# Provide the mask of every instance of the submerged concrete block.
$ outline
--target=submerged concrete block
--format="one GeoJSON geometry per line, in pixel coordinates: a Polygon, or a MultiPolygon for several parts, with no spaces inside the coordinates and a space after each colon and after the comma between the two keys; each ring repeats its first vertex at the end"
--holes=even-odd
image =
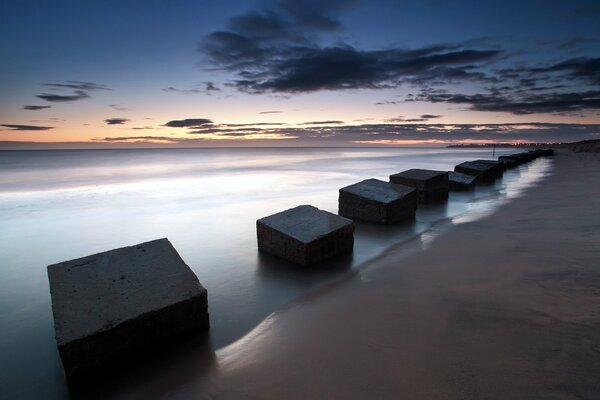
{"type": "Polygon", "coordinates": [[[455,166],[454,171],[459,172],[464,174],[473,175],[478,177],[478,184],[489,184],[493,183],[495,179],[499,176],[499,168],[497,165],[485,162],[471,161],[467,161],[455,166]]]}
{"type": "Polygon", "coordinates": [[[391,224],[400,222],[414,218],[417,205],[417,192],[414,188],[402,185],[390,183],[375,179],[367,179],[339,190],[339,214],[349,218],[385,224],[391,224]]]}
{"type": "Polygon", "coordinates": [[[448,197],[449,183],[448,172],[442,171],[419,169],[411,169],[396,174],[390,175],[389,179],[391,183],[399,184],[415,188],[418,193],[418,199],[420,203],[439,202],[446,201],[448,197]]]}
{"type": "Polygon", "coordinates": [[[477,182],[478,177],[474,175],[469,175],[458,172],[454,172],[450,171],[449,174],[449,184],[450,190],[461,191],[470,190],[474,188],[477,182]]]}
{"type": "Polygon", "coordinates": [[[353,248],[354,239],[353,235],[354,225],[352,221],[309,205],[302,205],[257,220],[257,237],[259,250],[272,254],[292,262],[302,265],[313,265],[340,254],[351,252],[353,248]]]}
{"type": "Polygon", "coordinates": [[[48,266],[48,271],[57,345],[67,377],[73,377],[93,369],[131,357],[187,334],[208,328],[207,292],[167,239],[159,239],[134,246],[121,248],[48,266]]]}

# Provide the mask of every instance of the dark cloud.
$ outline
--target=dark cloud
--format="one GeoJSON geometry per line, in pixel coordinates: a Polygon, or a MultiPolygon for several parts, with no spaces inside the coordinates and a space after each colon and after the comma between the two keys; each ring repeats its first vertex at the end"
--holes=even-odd
{"type": "Polygon", "coordinates": [[[384,120],[387,122],[394,123],[407,122],[411,123],[416,122],[424,122],[433,119],[443,117],[440,115],[424,114],[417,118],[407,118],[403,116],[399,116],[394,118],[384,120]]]}
{"type": "Polygon", "coordinates": [[[211,119],[197,118],[192,118],[194,119],[173,120],[166,123],[165,126],[179,128],[191,128],[198,127],[204,125],[210,125],[213,123],[211,119]]]}
{"type": "Polygon", "coordinates": [[[276,123],[264,122],[260,122],[258,123],[249,123],[225,124],[221,124],[218,126],[233,127],[237,127],[256,126],[270,126],[285,125],[285,123],[276,123]]]}
{"type": "Polygon", "coordinates": [[[343,24],[334,16],[346,10],[356,5],[360,1],[356,0],[331,0],[327,1],[313,0],[306,0],[301,2],[292,0],[279,1],[278,4],[282,11],[289,16],[292,21],[298,26],[304,29],[312,29],[322,31],[339,31],[343,29],[343,24]]]}
{"type": "Polygon", "coordinates": [[[192,130],[186,133],[188,134],[198,136],[205,135],[228,136],[246,136],[260,134],[271,134],[276,131],[278,132],[283,131],[283,136],[287,136],[287,128],[272,128],[250,127],[244,127],[232,128],[221,126],[212,127],[192,130]]]}
{"type": "Polygon", "coordinates": [[[401,116],[397,116],[399,117],[389,118],[391,119],[386,119],[385,122],[391,123],[402,122],[406,122],[405,117],[401,116]]]}
{"type": "Polygon", "coordinates": [[[315,2],[279,2],[278,6],[247,13],[230,19],[227,29],[209,34],[200,45],[200,50],[216,68],[233,73],[238,77],[232,85],[242,91],[253,93],[275,92],[290,93],[326,90],[390,88],[405,82],[416,84],[430,84],[456,82],[467,80],[495,81],[477,68],[498,57],[502,52],[495,49],[468,48],[460,45],[440,45],[411,50],[396,48],[377,50],[363,50],[342,42],[327,46],[320,45],[319,35],[342,29],[340,22],[334,14],[356,2],[352,1],[315,2]]]}
{"type": "Polygon", "coordinates": [[[559,50],[570,50],[579,49],[585,46],[595,43],[595,40],[585,38],[575,37],[577,38],[572,38],[559,42],[557,46],[559,50]]]}
{"type": "Polygon", "coordinates": [[[566,72],[569,78],[580,79],[595,85],[600,85],[600,58],[590,58],[583,57],[579,58],[575,58],[566,60],[547,67],[530,69],[534,74],[548,72],[566,72]]]}
{"type": "Polygon", "coordinates": [[[25,110],[39,110],[51,108],[51,106],[49,105],[45,106],[35,105],[24,105],[22,108],[25,110]]]}
{"type": "Polygon", "coordinates": [[[204,82],[205,86],[205,90],[206,92],[221,91],[221,89],[216,86],[213,82],[204,82]]]}
{"type": "Polygon", "coordinates": [[[121,118],[108,118],[110,119],[105,119],[104,122],[108,125],[120,125],[124,124],[129,121],[130,121],[129,119],[121,118]]]}
{"type": "Polygon", "coordinates": [[[129,111],[130,109],[126,107],[122,106],[118,104],[110,104],[109,107],[115,110],[123,112],[125,111],[129,111]]]}
{"type": "Polygon", "coordinates": [[[300,2],[289,0],[278,0],[259,10],[250,11],[230,19],[226,30],[214,32],[206,37],[200,48],[211,57],[232,65],[253,67],[250,63],[254,60],[266,60],[272,55],[273,46],[305,45],[312,43],[312,36],[320,32],[330,32],[342,30],[342,24],[335,14],[357,3],[353,0],[334,0],[325,2],[316,0],[308,0],[300,2]]]}
{"type": "Polygon", "coordinates": [[[67,95],[49,94],[45,93],[35,96],[41,99],[45,100],[49,102],[69,102],[81,100],[86,99],[90,97],[86,92],[80,90],[76,90],[73,95],[67,95]]]}
{"type": "Polygon", "coordinates": [[[102,141],[162,140],[171,143],[190,143],[200,140],[212,140],[250,137],[255,138],[276,136],[289,144],[303,145],[318,143],[322,145],[359,145],[402,144],[406,141],[420,141],[434,143],[486,142],[491,140],[498,142],[523,141],[536,142],[572,141],[596,138],[600,132],[600,124],[567,124],[531,122],[527,123],[479,124],[442,124],[396,123],[303,127],[241,128],[237,129],[213,127],[188,132],[190,138],[141,136],[96,139],[102,141]]]}
{"type": "MultiPolygon", "coordinates": [[[[540,113],[566,114],[583,113],[598,109],[598,91],[600,87],[600,58],[593,56],[571,56],[598,41],[577,36],[561,40],[548,40],[533,47],[529,45],[501,42],[497,39],[485,38],[458,43],[437,44],[413,49],[394,47],[375,49],[362,48],[340,39],[344,28],[338,14],[357,2],[353,1],[324,2],[313,0],[305,2],[286,0],[231,18],[225,27],[206,36],[198,48],[213,68],[230,73],[233,79],[228,85],[246,93],[302,93],[328,90],[396,88],[403,85],[416,88],[422,94],[407,99],[454,104],[465,104],[470,110],[513,113],[518,115],[540,113]],[[456,83],[469,85],[469,94],[456,93],[456,83]]],[[[416,118],[389,120],[395,122],[421,122],[440,117],[426,114],[416,118]]],[[[382,100],[376,105],[397,105],[406,100],[382,100]]]]}
{"type": "Polygon", "coordinates": [[[424,117],[418,118],[406,118],[402,116],[399,116],[394,118],[388,119],[386,119],[385,122],[393,123],[408,122],[423,122],[428,120],[428,118],[422,118],[424,117]]]}
{"type": "Polygon", "coordinates": [[[189,89],[181,89],[173,87],[168,87],[161,90],[167,92],[179,93],[184,94],[210,94],[213,92],[217,92],[222,90],[212,82],[203,82],[203,87],[196,87],[189,89]]]}
{"type": "Polygon", "coordinates": [[[60,83],[43,83],[42,85],[44,86],[62,89],[68,89],[88,91],[99,90],[111,90],[109,87],[91,82],[73,81],[68,81],[60,83]]]}
{"type": "Polygon", "coordinates": [[[549,113],[558,114],[573,113],[593,109],[600,109],[600,90],[595,91],[554,93],[520,96],[507,96],[487,94],[476,94],[472,95],[431,92],[425,92],[408,100],[424,101],[435,103],[442,102],[456,104],[464,104],[468,105],[470,110],[479,111],[504,112],[518,115],[522,115],[540,113],[549,113]]]}
{"type": "Polygon", "coordinates": [[[264,111],[257,113],[260,114],[271,114],[282,113],[282,111],[279,111],[276,110],[272,111],[264,111]]]}
{"type": "Polygon", "coordinates": [[[300,125],[315,125],[334,124],[343,124],[344,122],[345,121],[330,120],[328,121],[314,121],[304,122],[300,125]]]}
{"type": "Polygon", "coordinates": [[[197,129],[186,133],[191,134],[199,135],[206,134],[220,134],[222,135],[235,133],[240,134],[244,132],[247,134],[253,134],[259,132],[265,132],[266,130],[262,128],[252,127],[229,128],[215,127],[210,127],[212,128],[207,128],[197,129]]]}
{"type": "Polygon", "coordinates": [[[161,136],[130,136],[126,137],[111,137],[97,138],[91,139],[95,141],[106,142],[128,142],[132,141],[147,142],[151,142],[155,141],[177,143],[181,141],[181,139],[171,137],[161,136]]]}
{"type": "Polygon", "coordinates": [[[255,65],[253,70],[237,66],[242,56],[236,58],[234,65],[225,61],[220,63],[223,68],[236,73],[241,79],[235,80],[235,86],[242,91],[253,93],[276,92],[309,92],[322,90],[392,88],[404,82],[421,83],[451,82],[466,80],[483,80],[487,79],[483,73],[475,71],[471,64],[491,60],[500,53],[495,50],[477,50],[434,47],[416,50],[400,50],[362,51],[348,45],[340,45],[331,47],[293,47],[273,50],[282,54],[262,61],[257,54],[246,55],[248,63],[255,65]]]}
{"type": "Polygon", "coordinates": [[[0,124],[0,126],[11,129],[11,130],[22,131],[44,131],[49,130],[54,128],[55,127],[39,126],[30,125],[8,124],[0,124]]]}

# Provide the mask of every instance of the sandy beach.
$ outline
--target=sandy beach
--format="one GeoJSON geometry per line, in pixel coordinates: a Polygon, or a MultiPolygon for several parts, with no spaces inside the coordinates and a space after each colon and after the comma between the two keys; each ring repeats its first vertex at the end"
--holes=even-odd
{"type": "Polygon", "coordinates": [[[244,338],[219,352],[210,371],[184,387],[170,392],[175,398],[324,399],[345,398],[474,399],[504,399],[597,398],[600,388],[600,271],[599,154],[575,154],[562,149],[554,158],[553,173],[543,182],[487,218],[455,226],[429,244],[424,252],[422,243],[411,243],[393,248],[344,280],[302,299],[275,313],[244,338]]]}

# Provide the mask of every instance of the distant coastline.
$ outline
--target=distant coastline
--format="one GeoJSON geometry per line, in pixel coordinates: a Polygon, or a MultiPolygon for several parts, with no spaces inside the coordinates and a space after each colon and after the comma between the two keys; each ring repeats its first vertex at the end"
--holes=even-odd
{"type": "Polygon", "coordinates": [[[500,148],[536,148],[540,147],[561,148],[569,149],[575,152],[600,152],[600,139],[594,139],[592,140],[587,140],[575,142],[564,142],[542,143],[490,143],[472,144],[474,143],[466,144],[454,144],[446,146],[446,148],[491,148],[495,147],[500,148]]]}
{"type": "Polygon", "coordinates": [[[490,148],[494,147],[501,148],[516,148],[529,147],[527,148],[536,147],[549,147],[557,145],[562,143],[479,143],[481,144],[473,143],[467,144],[452,144],[445,147],[448,148],[490,148]]]}

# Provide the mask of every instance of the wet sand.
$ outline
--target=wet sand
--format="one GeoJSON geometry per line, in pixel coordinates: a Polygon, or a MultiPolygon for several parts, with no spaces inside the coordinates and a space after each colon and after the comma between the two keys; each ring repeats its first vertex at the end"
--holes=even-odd
{"type": "Polygon", "coordinates": [[[341,282],[299,300],[271,316],[243,339],[218,352],[211,368],[183,387],[170,391],[169,398],[276,399],[379,399],[395,398],[418,399],[519,399],[598,398],[600,391],[600,168],[600,154],[575,154],[562,149],[554,158],[553,174],[519,198],[503,206],[494,214],[481,220],[458,225],[428,244],[424,252],[420,241],[393,248],[341,282]]]}

